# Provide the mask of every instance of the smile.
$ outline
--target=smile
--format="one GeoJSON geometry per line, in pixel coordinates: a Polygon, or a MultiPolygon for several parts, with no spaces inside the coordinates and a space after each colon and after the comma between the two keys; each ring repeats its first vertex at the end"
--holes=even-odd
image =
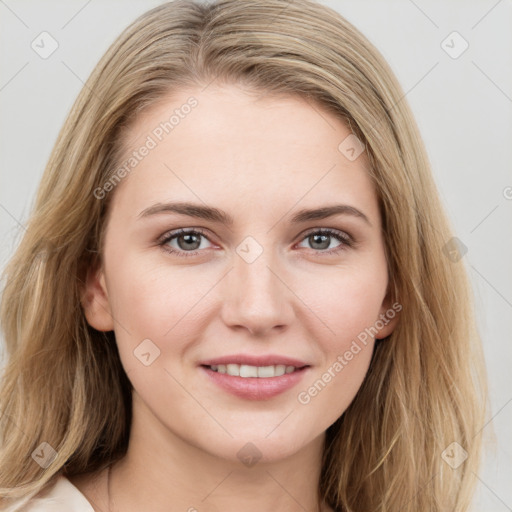
{"type": "Polygon", "coordinates": [[[234,364],[228,364],[226,365],[211,365],[209,368],[213,371],[223,374],[245,378],[270,378],[277,377],[294,372],[297,367],[282,365],[258,366],[234,364]]]}

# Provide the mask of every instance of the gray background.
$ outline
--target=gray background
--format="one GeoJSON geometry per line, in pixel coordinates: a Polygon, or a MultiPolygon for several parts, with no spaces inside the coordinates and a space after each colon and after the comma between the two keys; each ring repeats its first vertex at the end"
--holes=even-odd
{"type": "MultiPolygon", "coordinates": [[[[493,426],[497,441],[494,448],[487,450],[484,466],[477,476],[479,483],[475,502],[476,510],[497,511],[512,510],[512,446],[510,432],[512,421],[511,335],[512,301],[512,238],[510,230],[512,207],[512,41],[512,0],[459,1],[405,0],[324,0],[361,30],[379,49],[395,71],[414,112],[428,150],[437,183],[458,237],[468,249],[462,261],[468,270],[473,286],[490,382],[490,393],[493,421],[483,428],[488,440],[493,426]],[[455,30],[470,46],[457,59],[447,54],[446,45],[452,46],[452,54],[460,52],[463,41],[452,36],[442,43],[455,30]]],[[[141,13],[162,2],[151,0],[90,0],[54,1],[0,0],[0,231],[2,242],[0,249],[0,269],[4,266],[21,236],[39,180],[63,121],[93,67],[116,36],[141,13]],[[46,59],[41,58],[30,46],[43,30],[49,32],[59,45],[56,51],[46,59]]]]}

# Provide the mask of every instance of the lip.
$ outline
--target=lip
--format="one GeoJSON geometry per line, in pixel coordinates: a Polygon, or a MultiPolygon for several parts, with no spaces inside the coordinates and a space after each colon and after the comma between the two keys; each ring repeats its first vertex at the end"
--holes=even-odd
{"type": "MultiPolygon", "coordinates": [[[[206,366],[199,366],[200,370],[219,387],[233,395],[248,400],[266,400],[276,396],[296,386],[310,370],[309,366],[298,369],[291,373],[276,377],[263,378],[255,377],[247,377],[231,376],[227,374],[222,374],[212,370],[206,366]]],[[[264,366],[262,363],[255,366],[264,366]]]]}
{"type": "MultiPolygon", "coordinates": [[[[234,355],[223,356],[203,361],[198,364],[204,366],[209,366],[223,364],[243,364],[253,366],[269,366],[278,365],[293,366],[297,368],[301,368],[305,366],[309,366],[307,363],[297,359],[275,354],[270,354],[258,356],[247,354],[232,354],[234,355]]],[[[271,379],[275,379],[279,377],[274,377],[271,379]]]]}

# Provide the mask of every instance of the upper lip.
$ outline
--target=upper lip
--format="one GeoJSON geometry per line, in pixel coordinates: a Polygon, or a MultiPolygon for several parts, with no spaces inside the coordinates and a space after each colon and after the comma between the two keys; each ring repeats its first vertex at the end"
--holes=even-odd
{"type": "Polygon", "coordinates": [[[290,357],[272,354],[256,356],[257,355],[241,354],[234,354],[201,361],[200,364],[205,366],[220,365],[234,364],[256,366],[266,366],[281,365],[292,366],[299,368],[309,365],[303,361],[290,357]]]}

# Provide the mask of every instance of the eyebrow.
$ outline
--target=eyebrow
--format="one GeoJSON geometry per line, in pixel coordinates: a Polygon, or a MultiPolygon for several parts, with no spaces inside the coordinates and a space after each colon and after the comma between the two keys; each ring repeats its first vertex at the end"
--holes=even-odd
{"type": "MultiPolygon", "coordinates": [[[[227,213],[217,208],[188,202],[171,202],[167,203],[158,203],[145,209],[139,213],[138,218],[145,218],[153,215],[165,213],[174,213],[215,222],[230,226],[234,225],[234,219],[227,213]]],[[[372,225],[367,216],[361,211],[355,207],[343,204],[336,204],[313,209],[303,209],[298,211],[291,219],[291,223],[295,224],[304,223],[309,221],[325,219],[337,215],[347,215],[359,218],[372,227],[372,225]]]]}

